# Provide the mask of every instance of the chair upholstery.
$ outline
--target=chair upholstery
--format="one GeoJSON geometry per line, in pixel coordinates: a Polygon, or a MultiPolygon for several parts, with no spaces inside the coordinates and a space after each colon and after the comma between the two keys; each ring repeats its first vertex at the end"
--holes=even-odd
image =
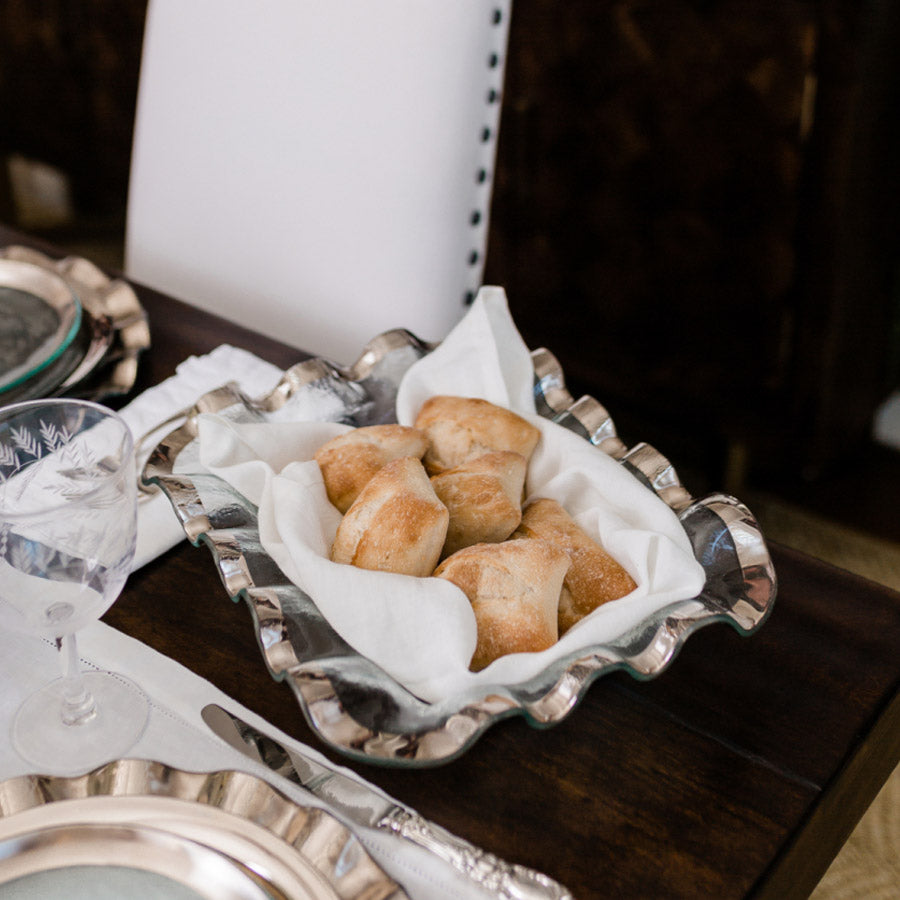
{"type": "Polygon", "coordinates": [[[302,348],[347,363],[354,361],[368,339],[389,328],[404,326],[426,340],[440,339],[464,312],[482,277],[511,0],[327,0],[267,0],[266,4],[219,0],[150,0],[145,30],[127,216],[126,273],[131,277],[302,348]]]}

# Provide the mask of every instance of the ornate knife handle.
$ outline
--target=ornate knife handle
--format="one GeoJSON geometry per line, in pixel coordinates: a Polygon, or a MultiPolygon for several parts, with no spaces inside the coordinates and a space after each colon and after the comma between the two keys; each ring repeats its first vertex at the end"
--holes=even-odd
{"type": "Polygon", "coordinates": [[[571,893],[561,885],[543,874],[523,866],[510,864],[499,858],[476,847],[414,813],[395,806],[376,825],[420,846],[441,858],[460,872],[503,900],[573,900],[571,893]]]}

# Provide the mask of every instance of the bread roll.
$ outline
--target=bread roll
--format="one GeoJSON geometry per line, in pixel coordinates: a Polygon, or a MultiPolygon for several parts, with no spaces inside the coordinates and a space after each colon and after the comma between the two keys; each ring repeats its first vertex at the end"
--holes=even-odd
{"type": "Polygon", "coordinates": [[[509,451],[520,453],[528,462],[540,436],[538,429],[522,417],[504,408],[481,399],[450,396],[435,396],[427,399],[413,424],[427,435],[429,446],[423,458],[428,474],[434,475],[452,468],[473,458],[494,451],[509,451]]]}
{"type": "Polygon", "coordinates": [[[477,543],[502,541],[508,538],[520,523],[523,489],[527,466],[525,458],[519,454],[508,451],[500,451],[485,454],[432,477],[431,481],[436,494],[448,509],[450,518],[443,556],[448,556],[463,548],[477,543]]]}
{"type": "Polygon", "coordinates": [[[341,512],[345,513],[368,481],[387,463],[398,458],[409,456],[421,459],[427,447],[427,439],[423,433],[411,427],[392,424],[361,427],[337,436],[321,446],[314,456],[321,470],[329,501],[341,512]]]}
{"type": "Polygon", "coordinates": [[[566,574],[559,604],[558,624],[560,636],[582,618],[604,603],[627,595],[637,587],[634,580],[620,564],[582,530],[559,503],[550,499],[539,499],[529,504],[524,511],[521,523],[514,536],[545,540],[566,551],[571,560],[571,566],[566,574]]]}
{"type": "Polygon", "coordinates": [[[386,464],[369,480],[341,521],[332,548],[331,557],[333,561],[368,569],[393,572],[422,577],[431,575],[438,561],[445,541],[449,517],[446,507],[438,500],[420,460],[415,457],[403,457],[386,464]]]}
{"type": "Polygon", "coordinates": [[[557,607],[563,579],[570,563],[567,553],[547,542],[538,540],[517,540],[499,543],[474,545],[459,551],[442,562],[434,574],[455,583],[470,599],[477,624],[477,645],[469,667],[474,671],[482,669],[499,657],[510,653],[542,651],[557,641],[557,607]]]}

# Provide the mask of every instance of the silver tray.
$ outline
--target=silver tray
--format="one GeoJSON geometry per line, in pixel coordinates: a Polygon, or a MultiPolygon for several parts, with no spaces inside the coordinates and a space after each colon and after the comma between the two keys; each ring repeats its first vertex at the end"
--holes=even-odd
{"type": "Polygon", "coordinates": [[[111,763],[78,777],[22,776],[0,783],[0,892],[6,897],[121,895],[205,898],[209,900],[403,900],[407,895],[371,858],[355,836],[326,810],[299,804],[255,776],[240,771],[186,772],[157,762],[129,759],[111,763]]]}
{"type": "Polygon", "coordinates": [[[75,256],[55,259],[30,247],[11,245],[0,249],[0,267],[13,271],[22,264],[44,270],[52,279],[62,279],[80,303],[81,321],[72,338],[48,364],[0,394],[0,400],[3,404],[49,396],[72,396],[96,400],[128,393],[135,383],[139,356],[151,343],[146,313],[132,287],[122,279],[112,279],[87,259],[75,256]]]}
{"type": "Polygon", "coordinates": [[[80,301],[62,277],[42,267],[21,261],[0,260],[0,399],[9,391],[37,378],[63,354],[79,334],[83,312],[80,301]]]}
{"type": "Polygon", "coordinates": [[[307,360],[289,368],[270,395],[252,401],[231,384],[203,396],[183,424],[157,446],[144,469],[144,479],[163,488],[192,543],[208,545],[229,598],[248,603],[263,658],[273,678],[287,681],[312,728],[325,743],[351,757],[384,764],[426,766],[446,762],[463,753],[490,725],[510,715],[522,715],[533,726],[544,727],[564,720],[597,677],[621,668],[640,680],[656,676],[668,667],[687,638],[700,627],[722,621],[747,636],[761,626],[773,607],[777,580],[764,538],[751,512],[737,499],[719,492],[694,501],[665,457],[644,442],[629,448],[619,439],[611,417],[600,403],[587,395],[575,401],[566,388],[561,366],[545,348],[532,352],[537,412],[578,434],[615,459],[676,512],[705,571],[707,581],[700,596],[666,606],[614,641],[562,658],[526,683],[495,685],[476,694],[431,704],[420,700],[367,659],[356,653],[324,619],[312,598],[290,582],[260,545],[255,507],[214,475],[173,475],[177,457],[197,436],[196,414],[215,411],[238,421],[264,421],[307,392],[326,393],[340,400],[340,421],[357,426],[391,421],[398,384],[410,365],[434,348],[404,330],[394,330],[372,340],[353,367],[339,368],[322,359],[307,360]]]}

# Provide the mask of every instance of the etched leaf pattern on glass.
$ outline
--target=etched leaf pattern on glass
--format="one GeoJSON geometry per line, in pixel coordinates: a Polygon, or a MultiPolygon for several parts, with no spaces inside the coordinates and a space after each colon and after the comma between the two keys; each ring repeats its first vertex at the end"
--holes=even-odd
{"type": "Polygon", "coordinates": [[[5,480],[20,471],[23,467],[43,458],[45,452],[53,452],[68,444],[72,436],[64,429],[60,429],[53,424],[40,421],[39,433],[42,440],[31,430],[24,426],[10,428],[12,445],[0,441],[0,478],[5,480]],[[21,455],[32,458],[24,461],[21,455]]]}
{"type": "Polygon", "coordinates": [[[120,533],[109,527],[109,509],[122,504],[128,493],[123,494],[119,478],[110,480],[109,475],[115,468],[115,460],[97,457],[87,441],[81,440],[63,425],[39,419],[38,428],[10,427],[7,440],[0,440],[0,487],[13,498],[21,498],[38,483],[39,489],[64,498],[88,498],[65,512],[65,527],[61,529],[58,521],[30,522],[27,533],[21,532],[9,521],[0,522],[0,556],[19,572],[29,572],[51,581],[81,584],[83,588],[102,590],[102,581],[124,582],[127,572],[120,533]],[[64,477],[42,478],[42,467],[52,462],[56,476],[64,477]],[[80,549],[87,546],[94,548],[88,559],[80,549]]]}

